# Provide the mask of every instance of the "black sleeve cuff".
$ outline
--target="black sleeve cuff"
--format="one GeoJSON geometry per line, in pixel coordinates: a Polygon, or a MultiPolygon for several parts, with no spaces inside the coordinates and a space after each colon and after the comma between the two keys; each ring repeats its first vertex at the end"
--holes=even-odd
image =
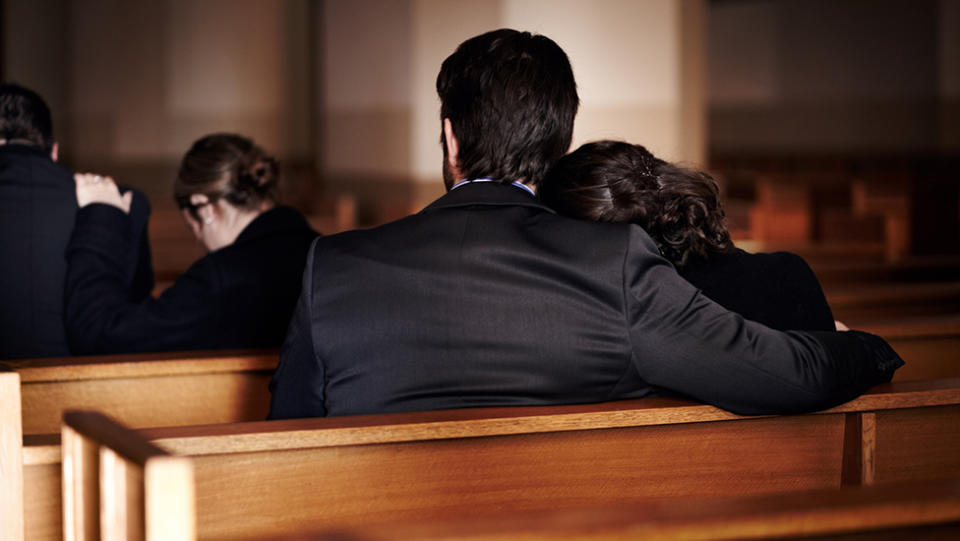
{"type": "Polygon", "coordinates": [[[865,383],[870,386],[890,381],[895,371],[905,364],[903,360],[883,338],[872,334],[861,331],[852,330],[840,332],[811,332],[837,361],[855,374],[856,379],[865,383]]]}

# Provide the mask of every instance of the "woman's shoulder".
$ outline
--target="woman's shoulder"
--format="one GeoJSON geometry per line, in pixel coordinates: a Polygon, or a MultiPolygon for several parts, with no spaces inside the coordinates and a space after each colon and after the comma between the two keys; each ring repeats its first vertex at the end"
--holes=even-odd
{"type": "Polygon", "coordinates": [[[775,252],[748,254],[756,261],[758,265],[762,265],[771,271],[775,271],[779,273],[783,276],[792,276],[804,278],[815,278],[813,271],[805,259],[796,253],[784,251],[779,251],[775,252]]]}
{"type": "Polygon", "coordinates": [[[684,276],[710,298],[750,319],[781,329],[826,329],[832,325],[832,317],[817,278],[805,260],[799,255],[789,252],[751,253],[738,249],[730,253],[720,254],[693,268],[684,270],[684,276]]]}

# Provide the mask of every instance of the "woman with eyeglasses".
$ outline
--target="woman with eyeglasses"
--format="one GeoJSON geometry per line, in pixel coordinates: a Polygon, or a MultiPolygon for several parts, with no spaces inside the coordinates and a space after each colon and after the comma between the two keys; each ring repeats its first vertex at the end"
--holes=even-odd
{"type": "Polygon", "coordinates": [[[135,242],[129,235],[130,196],[119,192],[112,178],[91,174],[75,175],[78,205],[75,228],[67,249],[66,307],[65,314],[68,342],[73,354],[92,354],[204,349],[274,347],[281,345],[301,287],[301,278],[307,252],[317,234],[295,208],[277,205],[278,162],[248,138],[233,134],[213,134],[197,140],[183,158],[174,186],[174,195],[186,223],[208,252],[159,296],[131,302],[122,264],[135,242]]]}

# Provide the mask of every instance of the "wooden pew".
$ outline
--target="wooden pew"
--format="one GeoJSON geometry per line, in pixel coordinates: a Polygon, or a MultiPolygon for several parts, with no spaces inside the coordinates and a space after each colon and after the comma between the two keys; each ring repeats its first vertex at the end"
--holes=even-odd
{"type": "Polygon", "coordinates": [[[826,297],[836,319],[843,321],[869,320],[883,318],[899,318],[907,316],[923,316],[960,313],[960,281],[953,280],[944,282],[912,283],[885,283],[836,287],[827,287],[825,291],[826,297]]]}
{"type": "Polygon", "coordinates": [[[5,366],[0,366],[0,539],[20,540],[23,536],[23,469],[20,386],[19,375],[5,366]]]}
{"type": "MultiPolygon", "coordinates": [[[[878,533],[919,532],[960,533],[960,477],[930,481],[894,483],[879,487],[860,487],[742,497],[654,500],[632,505],[619,504],[602,507],[556,505],[554,510],[535,512],[498,509],[472,519],[444,519],[414,523],[360,525],[344,531],[310,534],[301,532],[287,539],[484,539],[528,538],[549,539],[713,539],[818,536],[856,532],[878,533]]],[[[194,490],[191,464],[186,458],[172,456],[101,415],[88,412],[72,412],[64,418],[64,462],[84,463],[100,469],[94,477],[77,468],[64,484],[66,539],[93,538],[102,533],[104,539],[124,538],[127,533],[142,539],[192,539],[195,534],[193,499],[177,495],[192,495],[194,490]]]]}
{"type": "Polygon", "coordinates": [[[847,284],[905,283],[940,282],[954,280],[960,275],[960,257],[953,255],[925,256],[914,256],[891,262],[870,261],[859,258],[855,261],[846,261],[829,253],[817,259],[816,254],[799,253],[808,261],[821,283],[826,287],[847,284]]]}
{"type": "Polygon", "coordinates": [[[28,540],[46,540],[53,541],[62,539],[62,517],[61,490],[62,474],[60,434],[39,436],[24,436],[22,456],[22,473],[23,483],[22,498],[24,538],[28,540]]]}
{"type": "Polygon", "coordinates": [[[103,539],[107,541],[133,539],[149,541],[195,539],[192,462],[187,458],[170,455],[133,433],[100,414],[67,412],[62,432],[63,466],[63,539],[67,541],[103,539]]]}
{"type": "Polygon", "coordinates": [[[847,404],[818,414],[744,418],[712,407],[683,400],[654,398],[602,404],[545,407],[477,409],[140,430],[141,435],[169,453],[190,457],[194,468],[198,536],[209,539],[265,536],[323,528],[351,527],[375,520],[430,520],[442,517],[466,518],[512,510],[547,510],[558,507],[636,503],[658,498],[751,495],[960,476],[960,379],[931,382],[906,382],[882,386],[847,404]]]}
{"type": "Polygon", "coordinates": [[[878,320],[861,324],[851,322],[852,327],[879,335],[886,339],[907,363],[894,374],[895,381],[919,380],[952,377],[960,377],[960,313],[885,320],[878,320]]]}
{"type": "Polygon", "coordinates": [[[794,539],[848,539],[847,534],[856,539],[957,539],[960,534],[960,478],[894,484],[877,487],[860,487],[837,490],[806,491],[762,496],[657,500],[635,504],[530,512],[503,510],[492,519],[442,520],[414,523],[381,523],[331,531],[303,533],[281,538],[285,540],[368,541],[413,539],[423,540],[470,541],[515,539],[586,540],[656,539],[709,540],[789,538],[794,539]]]}
{"type": "Polygon", "coordinates": [[[267,386],[277,363],[277,350],[223,350],[35,359],[4,362],[20,376],[23,418],[22,429],[24,434],[59,433],[63,410],[70,408],[100,409],[134,428],[179,425],[224,423],[265,419],[269,408],[269,391],[267,386]]]}
{"type": "MultiPolygon", "coordinates": [[[[3,404],[16,402],[17,407],[3,407],[2,442],[14,442],[3,448],[3,486],[0,501],[7,497],[25,508],[15,516],[26,517],[24,525],[27,539],[57,539],[61,538],[60,507],[60,450],[59,431],[63,411],[69,407],[101,409],[132,427],[225,423],[265,419],[269,405],[268,383],[277,362],[277,350],[236,350],[228,351],[187,352],[35,359],[4,362],[5,385],[16,379],[16,392],[2,392],[3,404]],[[14,473],[24,476],[22,488],[13,489],[14,473]],[[22,453],[22,458],[14,458],[13,452],[22,453]],[[14,430],[25,435],[13,437],[14,430]],[[53,438],[45,434],[58,433],[53,438]],[[11,420],[16,411],[17,421],[11,420]]],[[[3,525],[15,524],[4,519],[3,525]]],[[[0,539],[14,539],[4,534],[0,539]]],[[[4,511],[14,508],[3,505],[4,511]]]]}

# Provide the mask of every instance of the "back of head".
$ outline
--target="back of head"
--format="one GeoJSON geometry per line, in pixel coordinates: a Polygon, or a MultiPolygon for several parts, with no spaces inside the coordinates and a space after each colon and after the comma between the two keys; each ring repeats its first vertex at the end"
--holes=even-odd
{"type": "Polygon", "coordinates": [[[566,54],[556,43],[544,36],[502,28],[464,41],[443,63],[436,84],[441,103],[441,119],[449,118],[459,144],[459,169],[468,179],[485,177],[506,182],[521,180],[528,183],[539,183],[550,166],[568,150],[572,137],[573,125],[579,102],[572,70],[566,54]]]}
{"type": "Polygon", "coordinates": [[[35,92],[19,85],[8,83],[0,84],[0,138],[10,142],[34,145],[49,151],[53,145],[53,135],[51,113],[43,99],[35,92]]]}
{"type": "Polygon", "coordinates": [[[174,187],[174,195],[179,207],[194,209],[189,199],[195,194],[204,194],[211,203],[221,198],[238,208],[246,210],[256,210],[265,202],[275,202],[277,198],[279,167],[277,161],[248,138],[234,134],[213,134],[204,137],[195,142],[183,158],[174,187]]]}
{"type": "Polygon", "coordinates": [[[600,141],[586,144],[561,159],[548,175],[538,192],[542,200],[561,214],[577,218],[609,222],[632,223],[642,226],[657,244],[662,254],[679,268],[708,259],[711,254],[728,252],[734,249],[724,222],[725,215],[720,201],[718,186],[712,177],[705,173],[676,166],[655,157],[642,146],[614,141],[600,141]]]}

